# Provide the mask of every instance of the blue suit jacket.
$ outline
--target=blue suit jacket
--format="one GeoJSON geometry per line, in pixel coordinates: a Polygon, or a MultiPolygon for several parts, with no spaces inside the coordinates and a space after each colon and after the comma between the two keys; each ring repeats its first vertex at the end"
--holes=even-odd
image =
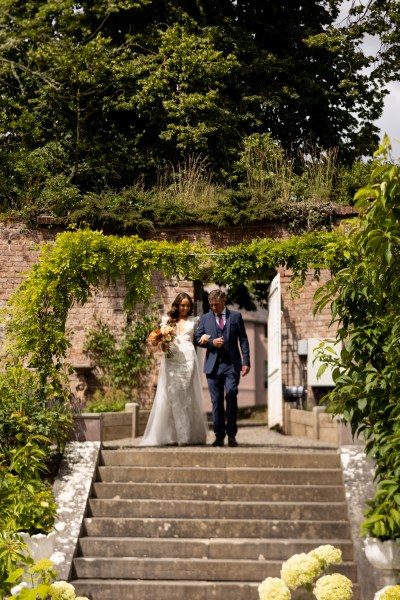
{"type": "MultiPolygon", "coordinates": [[[[240,375],[242,364],[250,367],[250,358],[248,338],[241,313],[237,311],[232,311],[226,308],[226,323],[223,336],[225,341],[224,347],[229,353],[232,363],[240,375]],[[241,352],[239,351],[239,345],[241,352]]],[[[204,372],[209,375],[212,372],[217,360],[218,354],[218,349],[212,345],[212,340],[218,337],[216,319],[215,314],[211,311],[201,317],[195,338],[196,344],[203,348],[207,348],[206,357],[204,363],[204,372]],[[199,340],[203,334],[210,335],[209,339],[205,345],[200,345],[199,340]]]]}

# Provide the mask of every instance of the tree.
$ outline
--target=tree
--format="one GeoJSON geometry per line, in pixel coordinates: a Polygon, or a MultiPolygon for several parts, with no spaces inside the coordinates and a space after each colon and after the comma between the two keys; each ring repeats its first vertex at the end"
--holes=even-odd
{"type": "Polygon", "coordinates": [[[400,19],[400,8],[399,3],[395,0],[353,0],[349,12],[349,16],[347,26],[348,35],[356,39],[361,39],[366,35],[374,36],[378,40],[376,55],[371,57],[371,63],[374,68],[373,76],[384,82],[392,80],[398,80],[400,71],[400,45],[399,47],[400,35],[399,25],[400,19]]]}
{"type": "Polygon", "coordinates": [[[85,206],[87,194],[98,194],[110,189],[120,192],[142,178],[147,186],[155,186],[159,170],[170,164],[176,165],[192,155],[207,157],[215,176],[230,184],[246,138],[251,135],[269,133],[286,151],[307,147],[308,142],[320,148],[340,147],[340,160],[345,162],[370,151],[377,140],[373,122],[382,108],[382,94],[362,71],[368,62],[352,37],[334,26],[340,2],[336,0],[307,0],[300,4],[292,0],[284,3],[222,0],[218,3],[206,1],[116,0],[34,0],[3,0],[0,6],[0,92],[2,100],[0,115],[1,170],[0,190],[3,208],[24,209],[26,217],[49,208],[62,216],[85,206]]]}

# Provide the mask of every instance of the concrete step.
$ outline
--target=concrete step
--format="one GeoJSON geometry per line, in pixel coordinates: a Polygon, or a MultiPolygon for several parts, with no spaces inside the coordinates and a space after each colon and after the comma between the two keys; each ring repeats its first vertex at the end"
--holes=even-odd
{"type": "Polygon", "coordinates": [[[231,484],[243,484],[310,485],[336,485],[342,482],[342,469],[300,468],[282,468],[278,469],[272,468],[212,468],[194,467],[190,468],[170,467],[116,467],[98,467],[98,479],[103,482],[140,482],[163,483],[208,483],[231,484]]]}
{"type": "MultiPolygon", "coordinates": [[[[74,563],[77,578],[120,579],[133,579],[194,580],[205,579],[209,581],[241,581],[245,572],[247,581],[261,582],[265,577],[279,577],[282,561],[262,560],[207,559],[179,558],[148,558],[125,557],[121,558],[83,557],[77,557],[74,563]]],[[[335,567],[335,572],[340,572],[353,580],[358,577],[354,563],[343,563],[335,567]]]]}
{"type": "Polygon", "coordinates": [[[274,484],[255,484],[251,485],[235,484],[173,483],[109,482],[105,483],[97,482],[93,486],[94,497],[99,498],[140,499],[188,500],[195,499],[207,501],[252,501],[256,502],[263,501],[282,501],[293,502],[301,499],[305,502],[341,502],[345,501],[344,485],[296,485],[282,484],[278,486],[274,484]]]}
{"type": "MultiPolygon", "coordinates": [[[[357,582],[357,570],[355,565],[339,454],[334,450],[320,451],[288,450],[263,452],[240,448],[235,449],[185,448],[169,448],[114,450],[103,451],[85,518],[74,564],[74,585],[79,595],[86,595],[93,600],[234,600],[258,600],[258,586],[266,576],[278,577],[283,561],[296,553],[308,552],[320,545],[330,543],[342,549],[344,563],[334,570],[347,575],[353,582],[357,582]]],[[[312,595],[301,591],[302,600],[314,600],[312,595]]],[[[354,600],[360,600],[356,584],[354,600]]]]}
{"type": "Polygon", "coordinates": [[[90,517],[129,517],[133,514],[137,518],[222,519],[287,519],[295,520],[340,521],[346,520],[347,507],[345,503],[265,502],[236,502],[196,500],[192,501],[172,500],[137,500],[91,499],[89,503],[90,517]]]}
{"type": "MultiPolygon", "coordinates": [[[[154,581],[110,580],[99,580],[95,579],[81,580],[77,579],[71,582],[74,586],[78,595],[84,595],[89,597],[93,600],[114,600],[120,598],[124,600],[253,600],[259,600],[258,589],[259,583],[244,580],[240,582],[211,582],[202,580],[194,581],[180,581],[158,580],[154,581]]],[[[314,595],[301,590],[301,600],[316,600],[314,595]]],[[[359,588],[355,584],[353,600],[360,600],[359,588]]]]}
{"type": "Polygon", "coordinates": [[[221,449],[216,453],[214,449],[182,449],[144,448],[137,451],[127,450],[103,450],[101,456],[101,465],[106,466],[144,466],[171,467],[175,466],[184,467],[200,467],[217,468],[226,467],[259,468],[269,467],[274,469],[281,468],[321,468],[325,469],[340,468],[340,456],[337,450],[313,452],[307,451],[287,451],[255,452],[249,449],[243,449],[233,452],[228,448],[221,449]]]}
{"type": "Polygon", "coordinates": [[[121,536],[144,537],[154,537],[231,538],[290,538],[309,539],[322,538],[328,540],[340,538],[346,539],[350,537],[350,530],[348,521],[343,521],[287,520],[251,520],[241,519],[233,520],[203,519],[123,518],[119,517],[111,518],[101,517],[103,518],[84,518],[84,527],[85,535],[92,536],[112,537],[121,536]]]}
{"type": "MultiPolygon", "coordinates": [[[[294,554],[310,551],[327,542],[324,538],[318,539],[260,539],[242,538],[238,539],[226,538],[213,539],[169,538],[110,537],[106,538],[98,537],[82,537],[79,542],[79,552],[80,556],[101,557],[146,557],[159,558],[163,557],[209,559],[276,560],[283,561],[294,554]]],[[[342,550],[343,561],[348,562],[354,560],[352,540],[334,539],[329,542],[342,550]]]]}

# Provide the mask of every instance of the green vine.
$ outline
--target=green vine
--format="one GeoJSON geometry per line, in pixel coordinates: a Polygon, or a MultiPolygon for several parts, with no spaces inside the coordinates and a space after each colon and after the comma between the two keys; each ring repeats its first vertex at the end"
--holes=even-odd
{"type": "Polygon", "coordinates": [[[334,255],[331,248],[339,244],[343,234],[334,232],[312,233],[283,240],[258,239],[222,249],[211,249],[202,243],[192,244],[187,241],[177,243],[141,239],[137,236],[118,237],[87,229],[60,233],[53,244],[42,245],[40,259],[11,298],[5,311],[6,333],[5,347],[8,354],[22,361],[27,361],[40,375],[43,387],[51,385],[60,393],[66,382],[63,378],[65,357],[70,344],[66,329],[67,312],[76,304],[84,304],[90,296],[103,286],[112,284],[122,277],[126,286],[125,309],[132,309],[136,303],[148,304],[154,292],[151,275],[160,270],[166,278],[176,277],[187,280],[215,281],[227,285],[233,290],[245,281],[269,279],[278,266],[285,266],[292,270],[294,279],[301,282],[310,268],[314,269],[317,277],[321,266],[329,266],[329,259],[334,255]]]}

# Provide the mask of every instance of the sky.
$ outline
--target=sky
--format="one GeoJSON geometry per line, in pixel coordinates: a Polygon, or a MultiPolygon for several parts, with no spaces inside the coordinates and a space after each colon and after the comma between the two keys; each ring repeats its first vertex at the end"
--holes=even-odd
{"type": "MultiPolygon", "coordinates": [[[[375,123],[380,130],[380,140],[382,141],[385,133],[389,136],[392,146],[392,155],[396,160],[400,160],[400,82],[393,82],[386,85],[389,92],[385,99],[384,107],[382,115],[375,123]]],[[[374,56],[379,46],[379,40],[371,36],[366,36],[364,43],[362,45],[366,54],[374,56]]],[[[339,23],[343,23],[347,16],[349,8],[354,0],[343,0],[338,21],[339,23]]]]}
{"type": "Polygon", "coordinates": [[[376,124],[380,129],[382,140],[384,134],[387,133],[392,142],[392,153],[394,158],[400,159],[400,82],[393,82],[387,85],[390,92],[388,96],[386,96],[384,110],[382,116],[376,123],[376,124]]]}

